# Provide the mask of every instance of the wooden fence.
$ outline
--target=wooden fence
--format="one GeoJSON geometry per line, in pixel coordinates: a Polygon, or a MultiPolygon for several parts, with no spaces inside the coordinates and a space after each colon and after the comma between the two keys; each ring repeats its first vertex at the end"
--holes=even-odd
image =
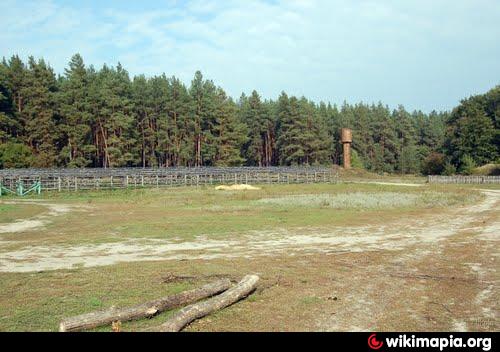
{"type": "Polygon", "coordinates": [[[428,183],[445,184],[500,184],[500,176],[428,176],[428,183]]]}
{"type": "Polygon", "coordinates": [[[132,168],[114,169],[55,169],[51,170],[35,169],[13,170],[0,170],[0,184],[14,190],[20,182],[26,187],[37,181],[41,183],[42,191],[72,191],[156,187],[202,186],[224,184],[287,184],[310,183],[338,183],[338,174],[334,169],[324,168],[297,168],[293,167],[257,168],[250,167],[246,168],[240,167],[236,168],[197,168],[147,169],[132,168]]]}

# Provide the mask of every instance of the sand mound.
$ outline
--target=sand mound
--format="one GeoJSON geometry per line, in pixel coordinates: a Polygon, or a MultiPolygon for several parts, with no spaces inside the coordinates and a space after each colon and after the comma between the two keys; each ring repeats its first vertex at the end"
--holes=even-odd
{"type": "Polygon", "coordinates": [[[215,187],[216,190],[228,190],[232,191],[237,190],[260,190],[260,188],[245,184],[234,184],[236,185],[226,186],[228,185],[223,185],[215,187]]]}

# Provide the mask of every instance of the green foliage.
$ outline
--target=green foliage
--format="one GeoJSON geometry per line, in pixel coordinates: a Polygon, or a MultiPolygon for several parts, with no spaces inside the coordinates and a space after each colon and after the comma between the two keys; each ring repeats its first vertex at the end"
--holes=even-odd
{"type": "Polygon", "coordinates": [[[466,175],[471,175],[476,167],[476,164],[474,160],[471,156],[466,154],[461,158],[460,162],[460,166],[459,170],[461,174],[466,175]]]}
{"type": "Polygon", "coordinates": [[[353,149],[351,152],[351,165],[353,168],[360,169],[364,169],[364,165],[356,150],[353,149]]]}
{"type": "Polygon", "coordinates": [[[318,165],[339,164],[343,155],[340,140],[340,128],[351,128],[353,132],[353,165],[374,172],[421,173],[452,172],[452,168],[462,165],[463,156],[468,154],[477,165],[496,161],[500,156],[499,146],[500,86],[484,94],[465,99],[452,113],[406,111],[402,105],[392,111],[383,104],[343,104],[339,107],[323,102],[316,104],[303,97],[299,98],[282,93],[277,100],[265,100],[255,91],[235,102],[220,88],[197,71],[188,87],[176,77],[168,78],[164,75],[149,77],[142,75],[130,78],[128,72],[119,64],[115,67],[104,66],[99,69],[85,65],[82,57],[77,53],[71,59],[63,75],[57,79],[52,69],[45,61],[30,57],[26,65],[17,55],[0,63],[0,143],[16,142],[26,146],[15,165],[46,167],[115,167],[126,166],[159,167],[182,166],[225,166],[318,165]],[[443,160],[436,155],[446,155],[443,160]]]}
{"type": "Polygon", "coordinates": [[[456,167],[452,164],[446,161],[444,169],[442,173],[443,175],[450,176],[455,175],[456,171],[456,167]]]}
{"type": "Polygon", "coordinates": [[[31,150],[25,145],[21,143],[8,142],[0,145],[0,168],[22,168],[29,167],[33,162],[33,156],[31,150]]]}
{"type": "Polygon", "coordinates": [[[422,169],[422,173],[426,175],[441,175],[445,170],[446,161],[445,159],[445,155],[440,153],[432,152],[424,160],[422,169]]]}
{"type": "Polygon", "coordinates": [[[500,123],[498,118],[500,111],[500,85],[485,94],[474,96],[468,99],[464,99],[458,107],[454,109],[447,122],[448,126],[446,137],[446,150],[455,164],[462,164],[462,159],[466,154],[477,164],[484,164],[490,162],[494,162],[500,154],[500,123]]]}

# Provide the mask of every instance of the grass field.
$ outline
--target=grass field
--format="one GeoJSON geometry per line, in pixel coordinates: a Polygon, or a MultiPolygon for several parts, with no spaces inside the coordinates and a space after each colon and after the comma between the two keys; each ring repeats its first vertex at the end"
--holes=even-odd
{"type": "MultiPolygon", "coordinates": [[[[148,189],[142,190],[45,194],[19,202],[7,197],[0,206],[0,331],[56,330],[61,318],[112,306],[125,306],[197,286],[224,275],[236,281],[247,273],[258,273],[262,279],[256,293],[227,309],[192,324],[186,330],[324,330],[389,329],[432,330],[464,327],[474,330],[488,330],[498,322],[482,310],[486,305],[491,312],[498,308],[497,277],[487,269],[498,265],[496,239],[486,239],[484,230],[498,225],[496,187],[491,187],[493,193],[483,194],[471,187],[448,185],[413,187],[355,183],[264,186],[258,191],[217,191],[211,188],[148,189]],[[482,294],[484,299],[475,307],[462,307],[459,300],[473,300],[482,294]],[[372,320],[361,317],[367,312],[379,315],[372,320]],[[409,314],[398,324],[392,321],[402,314],[409,314]],[[479,269],[475,271],[470,263],[479,263],[479,269]],[[456,316],[451,318],[442,303],[456,316]],[[460,214],[475,213],[479,215],[467,217],[460,214]],[[449,309],[451,297],[456,305],[449,309]]],[[[165,313],[153,319],[123,324],[123,330],[135,330],[157,325],[172,313],[165,313]]]]}

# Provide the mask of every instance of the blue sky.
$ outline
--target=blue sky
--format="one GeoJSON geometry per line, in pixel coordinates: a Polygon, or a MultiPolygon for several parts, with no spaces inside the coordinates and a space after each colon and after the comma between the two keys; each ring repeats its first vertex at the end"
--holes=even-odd
{"type": "Polygon", "coordinates": [[[58,73],[62,73],[71,56],[79,51],[87,63],[99,67],[104,63],[115,65],[119,61],[133,75],[143,73],[150,75],[165,73],[169,76],[175,75],[188,84],[198,69],[236,98],[243,92],[251,92],[254,88],[265,98],[276,98],[283,89],[290,94],[341,104],[345,100],[349,102],[383,102],[393,108],[402,103],[407,109],[437,110],[450,109],[466,96],[484,92],[500,83],[500,0],[408,0],[352,1],[330,0],[237,0],[73,1],[39,0],[34,1],[0,0],[0,57],[18,54],[25,59],[29,55],[46,58],[58,73]]]}

